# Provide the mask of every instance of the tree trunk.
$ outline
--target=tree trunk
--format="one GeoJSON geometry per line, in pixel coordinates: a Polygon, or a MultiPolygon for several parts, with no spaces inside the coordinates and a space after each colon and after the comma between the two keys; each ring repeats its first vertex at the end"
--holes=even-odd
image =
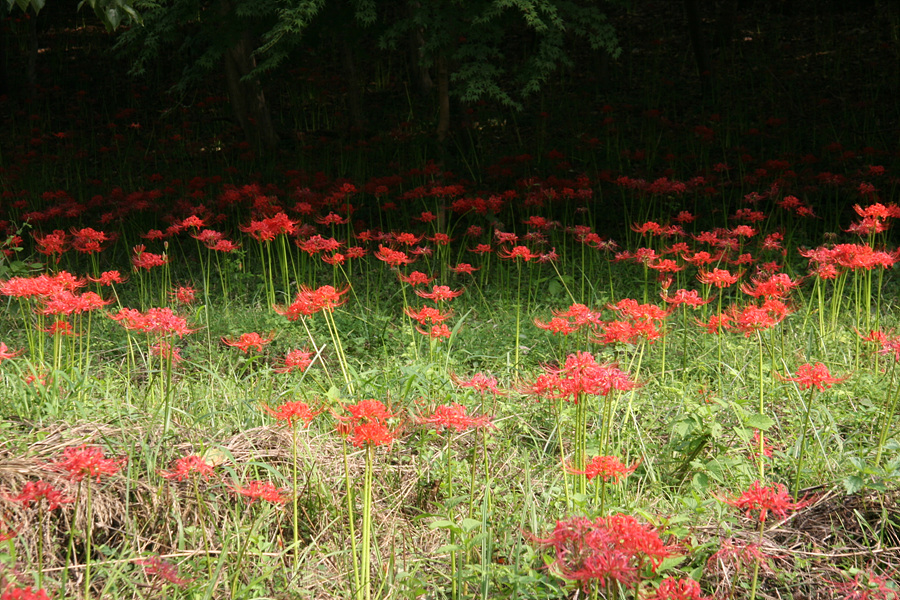
{"type": "Polygon", "coordinates": [[[438,142],[443,144],[449,132],[450,122],[449,81],[449,71],[446,59],[441,54],[436,61],[437,68],[438,86],[439,116],[436,133],[438,142]]]}
{"type": "Polygon", "coordinates": [[[711,90],[711,70],[709,58],[703,41],[701,27],[698,4],[697,0],[684,0],[685,14],[689,33],[694,53],[700,79],[702,96],[709,97],[711,90]]]}
{"type": "MultiPolygon", "coordinates": [[[[233,46],[226,51],[223,58],[229,97],[233,111],[248,143],[263,153],[277,147],[278,137],[273,127],[269,110],[262,88],[256,78],[244,79],[257,65],[252,54],[253,46],[249,32],[243,32],[233,46]]],[[[222,0],[221,4],[223,15],[228,15],[232,10],[229,0],[222,0]]]]}
{"type": "Polygon", "coordinates": [[[360,80],[356,67],[352,48],[346,34],[341,34],[342,56],[342,60],[346,76],[348,93],[348,106],[352,122],[352,129],[359,133],[365,130],[366,122],[363,107],[363,85],[360,80]]]}

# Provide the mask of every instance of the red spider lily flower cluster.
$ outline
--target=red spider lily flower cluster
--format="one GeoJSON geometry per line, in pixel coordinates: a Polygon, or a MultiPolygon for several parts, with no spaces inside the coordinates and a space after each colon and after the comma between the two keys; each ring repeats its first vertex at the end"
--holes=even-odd
{"type": "Polygon", "coordinates": [[[297,370],[303,372],[313,363],[313,353],[307,350],[296,349],[288,352],[284,359],[283,365],[274,369],[275,372],[284,374],[297,370]]]}
{"type": "Polygon", "coordinates": [[[721,289],[735,284],[744,272],[734,274],[724,269],[715,268],[711,271],[700,270],[697,277],[699,281],[705,285],[710,285],[721,289]]]}
{"type": "Polygon", "coordinates": [[[274,307],[276,312],[286,317],[289,321],[293,321],[303,316],[310,316],[324,310],[331,312],[336,308],[346,303],[347,299],[341,297],[349,291],[349,286],[339,290],[329,285],[324,285],[314,290],[303,285],[291,305],[284,308],[274,307]]]}
{"type": "Polygon", "coordinates": [[[647,597],[647,600],[712,600],[712,597],[702,595],[702,591],[698,582],[692,579],[668,577],[660,583],[655,593],[647,597]]]}
{"type": "Polygon", "coordinates": [[[196,300],[196,290],[191,286],[179,286],[172,291],[172,297],[178,304],[187,305],[193,304],[196,300]]]}
{"type": "Polygon", "coordinates": [[[24,353],[24,348],[16,351],[12,351],[4,342],[0,342],[0,363],[6,360],[18,357],[24,353]]]}
{"type": "Polygon", "coordinates": [[[844,582],[825,581],[830,585],[834,587],[842,596],[844,600],[900,600],[900,590],[893,578],[897,575],[878,575],[871,567],[856,572],[851,580],[844,582]]]}
{"type": "Polygon", "coordinates": [[[623,463],[615,456],[594,456],[589,463],[586,464],[584,471],[573,468],[566,469],[571,473],[586,475],[588,482],[598,477],[605,482],[611,480],[615,483],[626,477],[636,469],[640,463],[638,462],[628,466],[623,463]]]}
{"type": "Polygon", "coordinates": [[[350,415],[334,415],[338,422],[338,433],[350,435],[352,444],[356,447],[390,445],[395,440],[397,431],[389,426],[389,422],[394,416],[382,402],[372,399],[360,401],[356,404],[343,407],[350,415]]]}
{"type": "Polygon", "coordinates": [[[493,428],[494,426],[489,416],[485,415],[478,416],[468,415],[466,407],[457,403],[437,406],[432,414],[419,419],[419,423],[433,427],[439,433],[445,429],[455,431],[459,433],[468,429],[477,428],[493,428]]]}
{"type": "Polygon", "coordinates": [[[84,281],[65,271],[61,271],[54,276],[43,274],[33,277],[14,277],[0,283],[0,295],[19,298],[33,298],[48,297],[63,291],[68,291],[72,292],[84,286],[84,281]]]}
{"type": "Polygon", "coordinates": [[[269,414],[279,421],[283,422],[292,427],[297,421],[303,421],[304,427],[308,427],[311,422],[321,411],[313,411],[306,402],[298,401],[292,401],[283,403],[274,409],[267,405],[263,405],[263,409],[269,414]]]}
{"type": "Polygon", "coordinates": [[[248,353],[250,349],[255,348],[258,352],[262,352],[263,347],[269,344],[274,338],[274,332],[272,332],[266,337],[262,337],[259,333],[253,332],[241,334],[237,339],[222,338],[222,342],[226,345],[232,347],[236,347],[244,353],[248,353]]]}
{"type": "Polygon", "coordinates": [[[463,294],[463,290],[451,290],[449,286],[439,285],[432,286],[432,292],[425,292],[421,290],[416,290],[416,294],[421,297],[432,300],[436,303],[443,301],[449,301],[463,294]]]}
{"type": "Polygon", "coordinates": [[[555,551],[555,560],[551,567],[563,578],[577,581],[587,593],[596,585],[603,587],[618,583],[626,587],[632,587],[640,581],[643,568],[648,565],[655,571],[662,561],[673,554],[674,548],[663,543],[658,533],[652,526],[640,523],[631,515],[618,514],[594,519],[584,517],[574,517],[557,523],[549,538],[534,540],[545,547],[552,547],[555,551]]]}
{"type": "Polygon", "coordinates": [[[784,302],[770,297],[764,301],[762,305],[748,305],[742,308],[734,306],[730,309],[730,316],[733,326],[747,337],[751,336],[755,332],[771,328],[781,322],[792,312],[784,302]]]}
{"type": "Polygon", "coordinates": [[[48,483],[40,480],[27,482],[18,495],[10,497],[6,497],[7,501],[15,502],[23,505],[23,507],[28,508],[32,502],[39,503],[43,500],[46,500],[48,510],[54,510],[64,504],[71,503],[75,500],[66,496],[60,491],[48,483]]]}
{"type": "Polygon", "coordinates": [[[167,341],[162,340],[150,347],[150,354],[166,361],[170,361],[174,366],[184,361],[181,355],[181,349],[167,341]]]}
{"type": "Polygon", "coordinates": [[[466,388],[470,388],[482,394],[486,392],[490,392],[494,395],[504,395],[507,393],[500,389],[498,381],[493,377],[478,372],[468,379],[462,379],[451,373],[451,380],[458,386],[466,388]]]}
{"type": "Polygon", "coordinates": [[[288,490],[276,487],[273,483],[254,480],[249,482],[246,487],[237,485],[233,486],[228,486],[234,493],[247,498],[252,502],[259,500],[263,500],[275,504],[282,504],[288,501],[288,497],[284,495],[288,490]]]}
{"type": "Polygon", "coordinates": [[[632,345],[642,338],[651,342],[663,335],[661,328],[664,320],[670,313],[672,309],[667,310],[652,304],[641,304],[632,299],[626,298],[614,304],[609,305],[608,308],[620,314],[624,319],[601,322],[598,327],[592,341],[603,344],[623,343],[632,345]]]}
{"type": "Polygon", "coordinates": [[[726,503],[739,509],[745,511],[747,518],[753,518],[753,513],[757,512],[756,519],[763,524],[770,513],[781,519],[786,518],[789,512],[795,511],[808,505],[808,501],[793,502],[791,497],[783,484],[775,484],[765,487],[757,480],[744,492],[737,498],[724,500],[726,503]]]}
{"type": "Polygon", "coordinates": [[[707,560],[707,569],[711,572],[730,577],[758,563],[762,571],[768,574],[773,573],[768,560],[775,557],[764,553],[760,546],[756,544],[743,542],[735,543],[731,537],[721,542],[720,549],[707,560]]]}
{"type": "Polygon", "coordinates": [[[569,355],[561,368],[544,367],[544,372],[526,391],[548,398],[558,398],[577,401],[581,395],[607,395],[614,390],[627,391],[635,388],[639,385],[631,380],[626,372],[621,371],[615,363],[598,364],[592,354],[587,352],[578,352],[569,355]]]}
{"type": "Polygon", "coordinates": [[[401,282],[407,283],[413,286],[430,284],[433,280],[433,278],[428,276],[424,273],[418,271],[414,271],[408,275],[398,274],[398,277],[401,282]]]}
{"type": "Polygon", "coordinates": [[[145,574],[149,577],[154,577],[166,583],[183,586],[194,581],[193,579],[181,578],[177,566],[156,556],[142,559],[135,559],[133,563],[143,567],[145,574]]]}
{"type": "Polygon", "coordinates": [[[81,445],[76,447],[68,447],[64,449],[62,457],[58,460],[47,465],[48,469],[59,472],[67,472],[69,480],[79,482],[86,478],[100,480],[101,476],[117,474],[127,462],[127,457],[113,458],[107,458],[102,448],[94,446],[81,445]]]}
{"type": "Polygon", "coordinates": [[[0,600],[50,600],[49,597],[44,589],[33,589],[29,586],[21,588],[13,588],[11,587],[5,590],[0,595],[0,600]]]}
{"type": "Polygon", "coordinates": [[[711,302],[713,298],[702,299],[696,290],[678,289],[674,294],[670,295],[665,290],[660,294],[664,302],[675,307],[684,305],[696,309],[711,302]]]}
{"type": "Polygon", "coordinates": [[[415,261],[415,258],[412,258],[404,252],[396,250],[380,245],[379,250],[374,253],[374,255],[377,259],[387,263],[390,267],[398,268],[403,265],[408,265],[415,261]]]}
{"type": "Polygon", "coordinates": [[[166,479],[173,479],[177,481],[182,481],[196,477],[201,477],[205,479],[209,479],[215,476],[214,468],[201,456],[195,454],[191,454],[175,460],[174,467],[171,471],[160,470],[157,474],[166,479]]]}
{"type": "Polygon", "coordinates": [[[259,242],[271,242],[279,235],[285,234],[289,235],[294,233],[296,229],[296,221],[289,219],[285,213],[280,212],[272,217],[260,220],[252,220],[247,226],[240,226],[241,231],[248,234],[259,242]]]}
{"type": "Polygon", "coordinates": [[[539,319],[535,318],[534,323],[537,327],[552,332],[567,335],[588,327],[592,328],[602,324],[601,318],[601,314],[590,310],[586,305],[575,303],[570,306],[566,311],[553,311],[553,318],[548,322],[544,322],[539,319]]]}
{"type": "Polygon", "coordinates": [[[140,269],[144,269],[148,271],[153,268],[159,267],[168,264],[169,260],[167,255],[151,253],[146,251],[146,246],[142,244],[133,248],[134,254],[131,259],[133,270],[137,271],[140,269]]]}
{"type": "Polygon", "coordinates": [[[814,365],[806,364],[801,365],[797,370],[795,375],[791,377],[776,374],[783,381],[788,381],[797,383],[801,390],[806,390],[815,387],[821,391],[828,387],[830,388],[833,384],[840,383],[848,379],[849,376],[839,378],[831,376],[829,369],[822,363],[818,362],[814,365]]]}
{"type": "Polygon", "coordinates": [[[186,319],[178,316],[169,308],[150,308],[144,313],[132,308],[123,308],[109,317],[118,322],[124,327],[129,330],[162,335],[174,335],[183,336],[196,331],[188,328],[186,319]]]}
{"type": "Polygon", "coordinates": [[[107,271],[102,272],[99,278],[88,277],[87,279],[102,286],[110,286],[116,284],[123,284],[127,279],[127,277],[123,277],[118,270],[107,271]]]}
{"type": "Polygon", "coordinates": [[[541,254],[533,254],[529,248],[525,246],[519,245],[514,247],[511,249],[501,249],[498,253],[498,257],[505,260],[521,260],[528,263],[531,260],[540,258],[541,254]]]}

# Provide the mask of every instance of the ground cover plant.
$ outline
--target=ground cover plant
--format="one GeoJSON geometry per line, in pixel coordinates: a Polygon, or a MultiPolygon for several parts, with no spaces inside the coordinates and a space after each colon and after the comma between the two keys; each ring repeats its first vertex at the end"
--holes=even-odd
{"type": "MultiPolygon", "coordinates": [[[[718,113],[669,98],[673,74],[656,72],[664,38],[646,33],[624,65],[647,68],[643,92],[584,99],[584,79],[565,74],[552,94],[597,115],[571,128],[572,110],[542,115],[533,123],[500,123],[522,114],[484,105],[472,109],[481,123],[436,148],[427,116],[354,140],[306,131],[296,147],[268,156],[240,140],[240,129],[212,126],[225,102],[212,94],[159,118],[159,96],[140,86],[91,94],[65,59],[45,65],[76,80],[11,109],[2,149],[0,227],[0,598],[853,598],[897,598],[900,385],[895,223],[898,218],[897,100],[875,111],[818,101],[808,120],[792,123],[795,98],[774,109],[752,103],[718,113]],[[504,126],[526,136],[523,144],[498,138],[504,126]]],[[[852,43],[805,67],[861,77],[860,95],[870,94],[897,53],[896,25],[870,70],[859,69],[852,43]]],[[[340,122],[339,89],[310,75],[303,95],[314,89],[327,123],[340,122]]],[[[816,40],[796,40],[794,60],[815,61],[816,40]]],[[[96,30],[59,31],[55,35],[99,44],[96,30]]],[[[650,22],[625,11],[616,29],[628,43],[628,22],[650,22]]],[[[743,49],[759,65],[769,46],[743,49]]],[[[734,80],[717,93],[737,93],[734,80]]]]}

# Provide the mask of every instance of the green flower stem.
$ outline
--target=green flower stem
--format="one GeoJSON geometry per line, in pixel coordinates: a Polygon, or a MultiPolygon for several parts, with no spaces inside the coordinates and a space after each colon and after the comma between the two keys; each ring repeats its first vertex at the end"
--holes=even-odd
{"type": "Polygon", "coordinates": [[[815,396],[816,386],[811,386],[806,408],[803,424],[801,432],[800,445],[793,494],[793,501],[797,503],[800,486],[800,480],[802,469],[805,451],[807,430],[810,418],[812,405],[815,396]]]}

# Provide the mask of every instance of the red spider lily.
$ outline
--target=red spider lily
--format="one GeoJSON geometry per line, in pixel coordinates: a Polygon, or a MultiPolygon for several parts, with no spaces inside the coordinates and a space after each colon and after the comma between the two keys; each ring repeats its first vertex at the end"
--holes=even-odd
{"type": "Polygon", "coordinates": [[[455,273],[460,274],[464,274],[473,275],[475,271],[480,270],[480,267],[474,267],[468,263],[460,263],[453,267],[448,268],[455,273]]]}
{"type": "Polygon", "coordinates": [[[782,381],[787,381],[796,382],[802,391],[808,389],[814,386],[821,391],[828,387],[836,383],[841,383],[850,377],[848,376],[838,378],[832,377],[827,367],[822,362],[818,362],[814,365],[806,364],[801,365],[797,370],[795,376],[789,377],[775,373],[782,381]]]}
{"type": "Polygon", "coordinates": [[[89,254],[97,253],[102,250],[101,244],[112,240],[114,236],[110,236],[103,232],[88,227],[78,230],[72,229],[73,239],[72,246],[76,251],[89,254]]]}
{"type": "Polygon", "coordinates": [[[420,290],[416,290],[416,294],[421,297],[431,300],[435,302],[448,301],[458,297],[463,294],[463,290],[451,290],[449,286],[439,285],[432,286],[432,292],[424,292],[420,290]]]}
{"type": "Polygon", "coordinates": [[[516,244],[519,238],[515,233],[507,232],[503,232],[495,229],[494,236],[498,244],[516,244]]]}
{"type": "Polygon", "coordinates": [[[62,291],[74,291],[85,285],[84,281],[65,271],[62,271],[52,276],[44,274],[33,277],[13,277],[0,284],[0,295],[21,298],[46,297],[62,291]]]}
{"type": "Polygon", "coordinates": [[[24,353],[24,348],[17,351],[11,351],[8,347],[4,342],[0,342],[0,364],[5,360],[11,359],[19,356],[24,353]]]}
{"type": "Polygon", "coordinates": [[[400,233],[395,233],[391,234],[391,238],[395,243],[407,246],[415,246],[421,242],[424,237],[424,235],[417,236],[411,233],[406,233],[402,232],[400,233]]]}
{"type": "Polygon", "coordinates": [[[276,487],[273,483],[253,480],[246,487],[238,486],[228,486],[232,491],[239,495],[249,498],[252,503],[258,500],[264,500],[271,503],[280,504],[287,502],[288,498],[282,494],[288,493],[288,490],[276,487]]]}
{"type": "Polygon", "coordinates": [[[326,215],[315,219],[317,223],[324,225],[343,225],[348,223],[349,219],[342,216],[334,212],[330,212],[326,215]]]}
{"type": "Polygon", "coordinates": [[[402,265],[408,265],[415,261],[415,258],[412,258],[404,252],[391,249],[382,245],[379,245],[379,250],[373,254],[377,259],[387,263],[390,267],[398,268],[402,265]]]}
{"type": "Polygon", "coordinates": [[[426,239],[440,246],[445,246],[450,244],[455,238],[451,238],[450,236],[445,233],[438,232],[431,236],[427,236],[426,239]]]}
{"type": "Polygon", "coordinates": [[[640,462],[627,466],[614,456],[594,456],[589,463],[586,464],[583,471],[572,468],[567,469],[570,473],[577,474],[582,474],[586,476],[588,481],[598,477],[607,483],[611,478],[614,483],[618,483],[622,478],[626,477],[637,468],[640,462]]]}
{"type": "Polygon", "coordinates": [[[444,429],[453,430],[459,433],[468,429],[477,428],[493,428],[494,426],[489,416],[485,415],[478,416],[466,415],[467,410],[465,406],[457,403],[453,403],[448,405],[440,405],[435,408],[434,412],[430,415],[419,419],[419,423],[431,426],[439,433],[444,429]]]}
{"type": "Polygon", "coordinates": [[[758,331],[773,327],[784,319],[790,311],[784,303],[774,299],[764,301],[763,306],[749,305],[741,309],[732,306],[730,313],[735,327],[747,337],[758,331]]]}
{"type": "Polygon", "coordinates": [[[296,370],[305,371],[313,363],[313,353],[307,350],[296,349],[289,352],[285,357],[283,366],[273,369],[278,373],[288,373],[296,370]]]}
{"type": "Polygon", "coordinates": [[[419,327],[415,327],[418,332],[429,337],[434,340],[450,339],[452,332],[446,324],[435,324],[429,329],[424,329],[419,327]]]}
{"type": "Polygon", "coordinates": [[[144,251],[146,250],[145,245],[140,245],[133,247],[134,255],[131,260],[134,270],[136,271],[142,268],[148,271],[153,268],[166,265],[169,261],[167,255],[163,254],[156,254],[144,251]]]}
{"type": "Polygon", "coordinates": [[[161,341],[150,347],[150,353],[154,356],[161,357],[163,360],[170,361],[174,366],[182,362],[183,358],[180,353],[181,349],[166,341],[161,341]]]}
{"type": "Polygon", "coordinates": [[[607,305],[609,309],[623,314],[632,320],[642,322],[658,322],[665,318],[670,314],[671,310],[667,310],[652,304],[639,304],[635,299],[625,298],[617,303],[607,305]]]}
{"type": "Polygon", "coordinates": [[[209,479],[216,476],[213,466],[208,463],[203,457],[195,454],[191,454],[175,460],[173,471],[166,471],[160,470],[157,474],[166,479],[173,479],[177,481],[183,481],[198,476],[205,479],[209,479]]]}
{"type": "Polygon", "coordinates": [[[23,507],[28,508],[32,502],[39,503],[43,500],[46,500],[48,510],[55,510],[63,504],[72,503],[74,500],[66,496],[60,491],[48,483],[40,480],[27,482],[20,493],[16,496],[10,497],[5,497],[8,501],[20,503],[23,507]]]}
{"type": "Polygon", "coordinates": [[[747,518],[752,518],[753,511],[758,511],[757,518],[761,523],[765,522],[770,512],[781,519],[785,519],[789,512],[808,506],[808,501],[793,502],[790,495],[783,484],[776,484],[764,488],[757,479],[748,489],[735,499],[725,499],[726,503],[746,512],[747,518]]]}
{"type": "Polygon", "coordinates": [[[563,367],[556,369],[545,367],[545,373],[532,388],[533,392],[547,397],[577,400],[580,395],[607,395],[613,390],[630,390],[639,386],[613,363],[598,364],[592,354],[585,352],[579,352],[568,356],[563,367]]]}
{"type": "Polygon", "coordinates": [[[706,251],[698,251],[693,254],[683,253],[682,258],[693,265],[699,267],[707,265],[717,261],[721,258],[721,254],[713,255],[706,251]]]}
{"type": "Polygon", "coordinates": [[[474,247],[469,251],[478,254],[490,254],[493,250],[490,244],[479,244],[474,247]]]}
{"type": "Polygon", "coordinates": [[[562,577],[579,582],[586,592],[595,584],[605,587],[615,581],[629,588],[640,581],[641,571],[647,563],[655,570],[663,560],[671,555],[673,549],[664,545],[657,531],[650,526],[642,524],[629,515],[618,514],[591,520],[585,517],[573,517],[564,521],[558,521],[550,538],[534,540],[539,544],[554,548],[556,556],[552,566],[562,577]]]}
{"type": "Polygon", "coordinates": [[[693,579],[677,578],[670,576],[663,580],[653,595],[649,596],[646,600],[712,600],[713,597],[703,596],[699,583],[693,579]]]}
{"type": "Polygon", "coordinates": [[[105,301],[97,294],[93,292],[87,292],[80,294],[75,294],[67,290],[63,290],[43,299],[43,306],[38,312],[46,316],[80,314],[98,309],[111,303],[112,300],[105,301]]]}
{"type": "Polygon", "coordinates": [[[174,290],[172,292],[172,296],[177,303],[185,305],[193,304],[196,300],[196,290],[191,286],[179,286],[174,290]]]}
{"type": "Polygon", "coordinates": [[[194,228],[201,229],[206,225],[203,219],[196,215],[191,215],[183,220],[180,224],[181,229],[194,228]]]}
{"type": "Polygon", "coordinates": [[[356,447],[390,445],[396,437],[397,431],[391,429],[388,425],[388,420],[395,417],[382,402],[372,399],[361,401],[354,405],[348,405],[343,407],[351,415],[334,415],[338,421],[338,431],[343,434],[352,434],[351,443],[356,447]]]}
{"type": "Polygon", "coordinates": [[[322,256],[322,260],[327,264],[334,265],[343,265],[346,261],[347,257],[343,254],[339,253],[335,253],[331,255],[326,255],[322,256]]]}
{"type": "Polygon", "coordinates": [[[40,329],[42,331],[52,336],[69,336],[76,337],[80,334],[76,333],[72,324],[67,321],[61,320],[55,320],[49,327],[40,329]]]}
{"type": "Polygon", "coordinates": [[[477,373],[468,379],[461,379],[451,373],[451,380],[457,385],[461,387],[470,388],[482,394],[488,391],[495,395],[504,395],[507,393],[497,387],[499,386],[497,379],[480,373],[477,373]]]}
{"type": "MultiPolygon", "coordinates": [[[[37,246],[36,250],[40,253],[49,256],[56,254],[60,255],[67,250],[68,243],[65,231],[60,230],[56,230],[44,236],[40,236],[36,234],[32,236],[34,241],[37,246]]],[[[57,256],[56,261],[58,262],[61,256],[57,256]]]]}
{"type": "Polygon", "coordinates": [[[732,324],[733,320],[732,316],[726,313],[719,314],[710,316],[709,321],[705,322],[699,320],[695,320],[695,323],[702,328],[706,330],[707,333],[714,334],[718,334],[722,331],[732,328],[732,324]]]}
{"type": "Polygon", "coordinates": [[[647,266],[661,274],[678,272],[684,270],[684,266],[679,266],[673,259],[658,259],[654,262],[650,262],[647,266]]]}
{"type": "Polygon", "coordinates": [[[453,315],[453,311],[442,312],[437,308],[425,306],[417,311],[409,307],[405,308],[405,313],[414,320],[418,321],[420,325],[425,325],[429,323],[434,324],[442,323],[453,315]]]}
{"type": "Polygon", "coordinates": [[[540,255],[534,254],[525,246],[514,246],[511,250],[501,249],[498,253],[498,255],[501,259],[512,260],[520,259],[526,262],[540,257],[540,255]]]}
{"type": "Polygon", "coordinates": [[[86,478],[95,478],[99,482],[101,475],[115,475],[128,462],[125,456],[115,459],[105,457],[103,449],[95,446],[81,445],[76,447],[68,447],[64,449],[62,457],[55,462],[48,464],[48,469],[55,471],[66,471],[71,481],[79,482],[86,478]]]}
{"type": "Polygon", "coordinates": [[[349,286],[342,290],[338,290],[328,284],[314,290],[302,285],[293,303],[286,308],[275,307],[275,311],[292,321],[302,316],[310,316],[323,310],[332,311],[346,302],[346,298],[341,297],[349,291],[349,286]]]}
{"type": "Polygon", "coordinates": [[[733,274],[724,269],[715,268],[710,272],[701,269],[697,277],[700,282],[706,285],[712,285],[718,288],[723,288],[728,287],[736,283],[744,272],[733,274]]]}
{"type": "Polygon", "coordinates": [[[240,245],[236,244],[232,241],[223,239],[218,241],[214,246],[208,248],[215,251],[229,253],[239,249],[240,245]]]}
{"type": "Polygon", "coordinates": [[[631,229],[636,232],[642,235],[647,235],[648,233],[654,235],[660,235],[662,228],[657,222],[649,221],[640,225],[636,223],[631,225],[631,229]]]}
{"type": "Polygon", "coordinates": [[[872,568],[856,572],[852,580],[844,582],[825,581],[843,595],[843,600],[898,600],[900,596],[897,586],[897,582],[893,580],[894,575],[877,575],[872,568]]]}
{"type": "Polygon", "coordinates": [[[284,212],[279,212],[272,217],[260,221],[252,220],[249,225],[239,227],[242,232],[247,233],[260,242],[271,242],[279,235],[285,234],[290,235],[296,231],[296,222],[288,218],[284,212]]]}
{"type": "Polygon", "coordinates": [[[580,329],[575,326],[568,320],[561,317],[553,317],[550,321],[544,322],[537,318],[533,319],[534,325],[543,330],[549,331],[553,334],[569,335],[578,331],[580,329]]]}
{"type": "Polygon", "coordinates": [[[407,276],[398,273],[398,277],[400,281],[407,283],[413,286],[420,285],[427,285],[433,281],[433,278],[419,271],[414,271],[407,276]]]}
{"type": "Polygon", "coordinates": [[[123,284],[127,279],[127,277],[123,277],[118,270],[108,271],[102,272],[99,278],[93,278],[89,276],[87,279],[102,286],[110,286],[114,284],[123,284]]]}
{"type": "Polygon", "coordinates": [[[296,242],[300,248],[311,256],[323,252],[335,252],[343,246],[343,243],[333,238],[325,238],[320,235],[314,235],[304,241],[300,241],[296,242]]]}
{"type": "MultiPolygon", "coordinates": [[[[13,539],[19,535],[21,529],[13,529],[9,528],[7,524],[0,518],[0,542],[5,542],[13,539]]],[[[0,598],[4,598],[1,595],[0,598]]]]}
{"type": "Polygon", "coordinates": [[[692,308],[698,308],[711,302],[712,298],[705,299],[700,298],[699,293],[695,290],[678,289],[673,295],[669,295],[665,292],[661,293],[662,300],[670,305],[677,306],[686,305],[692,308]]]}
{"type": "Polygon", "coordinates": [[[255,348],[258,352],[262,352],[263,347],[271,342],[274,338],[274,332],[270,332],[268,337],[263,338],[259,333],[253,332],[241,334],[236,340],[223,337],[222,342],[226,345],[232,347],[236,347],[246,354],[251,348],[255,348]]]}
{"type": "Polygon", "coordinates": [[[49,597],[44,589],[33,589],[29,586],[22,588],[15,588],[11,587],[5,590],[0,596],[0,600],[50,600],[49,597]]]}
{"type": "Polygon", "coordinates": [[[151,308],[146,313],[142,313],[136,309],[122,308],[116,314],[110,315],[111,319],[119,322],[124,327],[129,330],[166,335],[174,334],[180,336],[189,334],[196,330],[189,329],[185,318],[177,317],[170,308],[151,308]]]}
{"type": "Polygon", "coordinates": [[[750,543],[735,543],[731,537],[721,542],[720,549],[707,560],[707,568],[712,572],[730,576],[735,573],[742,571],[746,568],[755,564],[759,564],[762,571],[768,574],[774,573],[769,565],[769,559],[775,556],[765,554],[759,545],[750,543]]]}
{"type": "Polygon", "coordinates": [[[299,401],[285,402],[274,409],[267,405],[263,405],[263,409],[277,420],[287,423],[291,428],[297,421],[303,421],[305,427],[308,427],[311,422],[321,411],[313,411],[305,402],[299,401]]]}
{"type": "Polygon", "coordinates": [[[133,562],[144,567],[144,572],[150,577],[155,577],[165,582],[179,586],[183,586],[195,580],[193,579],[180,578],[177,566],[156,556],[143,559],[135,559],[133,562]]]}
{"type": "Polygon", "coordinates": [[[772,276],[765,280],[751,279],[752,286],[746,283],[739,286],[742,292],[755,298],[782,298],[786,296],[801,284],[801,280],[792,280],[789,275],[782,273],[772,275],[772,276]]]}

